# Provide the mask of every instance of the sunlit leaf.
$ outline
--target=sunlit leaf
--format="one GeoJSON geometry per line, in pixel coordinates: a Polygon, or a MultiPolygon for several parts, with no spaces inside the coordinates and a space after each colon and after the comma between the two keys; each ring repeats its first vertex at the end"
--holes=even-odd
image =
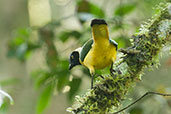
{"type": "Polygon", "coordinates": [[[72,83],[71,81],[69,85],[71,88],[69,92],[68,97],[70,101],[72,100],[75,94],[78,90],[80,86],[82,80],[80,79],[82,78],[73,78],[72,83]]]}
{"type": "Polygon", "coordinates": [[[42,113],[46,108],[50,102],[52,93],[53,91],[53,86],[51,85],[47,85],[47,86],[43,91],[40,96],[38,100],[36,110],[36,114],[42,114],[42,113]]]}
{"type": "Polygon", "coordinates": [[[9,108],[9,103],[5,98],[4,101],[0,108],[0,114],[6,114],[9,108]]]}
{"type": "Polygon", "coordinates": [[[119,16],[123,16],[130,13],[134,10],[136,5],[134,4],[123,4],[119,6],[117,6],[119,7],[115,9],[114,14],[114,15],[119,16]]]}

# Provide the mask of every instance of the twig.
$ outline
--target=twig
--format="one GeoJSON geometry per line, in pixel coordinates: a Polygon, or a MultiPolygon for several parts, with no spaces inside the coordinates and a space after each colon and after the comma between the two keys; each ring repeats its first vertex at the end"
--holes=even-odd
{"type": "Polygon", "coordinates": [[[127,106],[124,108],[112,114],[117,114],[127,109],[132,106],[139,101],[148,95],[156,95],[167,96],[171,96],[171,94],[167,94],[155,92],[146,92],[146,93],[132,103],[127,106]]]}

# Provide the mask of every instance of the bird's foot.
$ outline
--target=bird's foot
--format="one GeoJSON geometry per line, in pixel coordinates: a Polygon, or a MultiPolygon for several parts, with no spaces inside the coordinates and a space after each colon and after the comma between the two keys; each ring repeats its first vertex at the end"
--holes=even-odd
{"type": "Polygon", "coordinates": [[[100,76],[103,80],[105,78],[101,75],[97,74],[96,75],[96,76],[100,76]]]}
{"type": "Polygon", "coordinates": [[[113,76],[114,74],[114,72],[117,72],[112,68],[110,68],[110,75],[113,76]]]}

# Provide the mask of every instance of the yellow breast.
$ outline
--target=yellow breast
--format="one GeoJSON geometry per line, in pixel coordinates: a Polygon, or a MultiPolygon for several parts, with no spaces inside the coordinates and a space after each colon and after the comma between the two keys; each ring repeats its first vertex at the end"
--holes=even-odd
{"type": "Polygon", "coordinates": [[[95,43],[92,47],[92,48],[87,55],[84,60],[83,63],[86,67],[91,68],[93,67],[95,69],[102,69],[110,65],[116,58],[116,47],[114,45],[110,44],[108,40],[103,40],[105,41],[101,41],[101,43],[95,43]]]}

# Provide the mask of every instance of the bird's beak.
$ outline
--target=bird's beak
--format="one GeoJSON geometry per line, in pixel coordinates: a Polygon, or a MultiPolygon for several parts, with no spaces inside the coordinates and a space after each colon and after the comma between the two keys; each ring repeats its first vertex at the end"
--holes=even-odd
{"type": "Polygon", "coordinates": [[[71,63],[69,66],[69,70],[70,70],[74,67],[73,66],[71,63]]]}

